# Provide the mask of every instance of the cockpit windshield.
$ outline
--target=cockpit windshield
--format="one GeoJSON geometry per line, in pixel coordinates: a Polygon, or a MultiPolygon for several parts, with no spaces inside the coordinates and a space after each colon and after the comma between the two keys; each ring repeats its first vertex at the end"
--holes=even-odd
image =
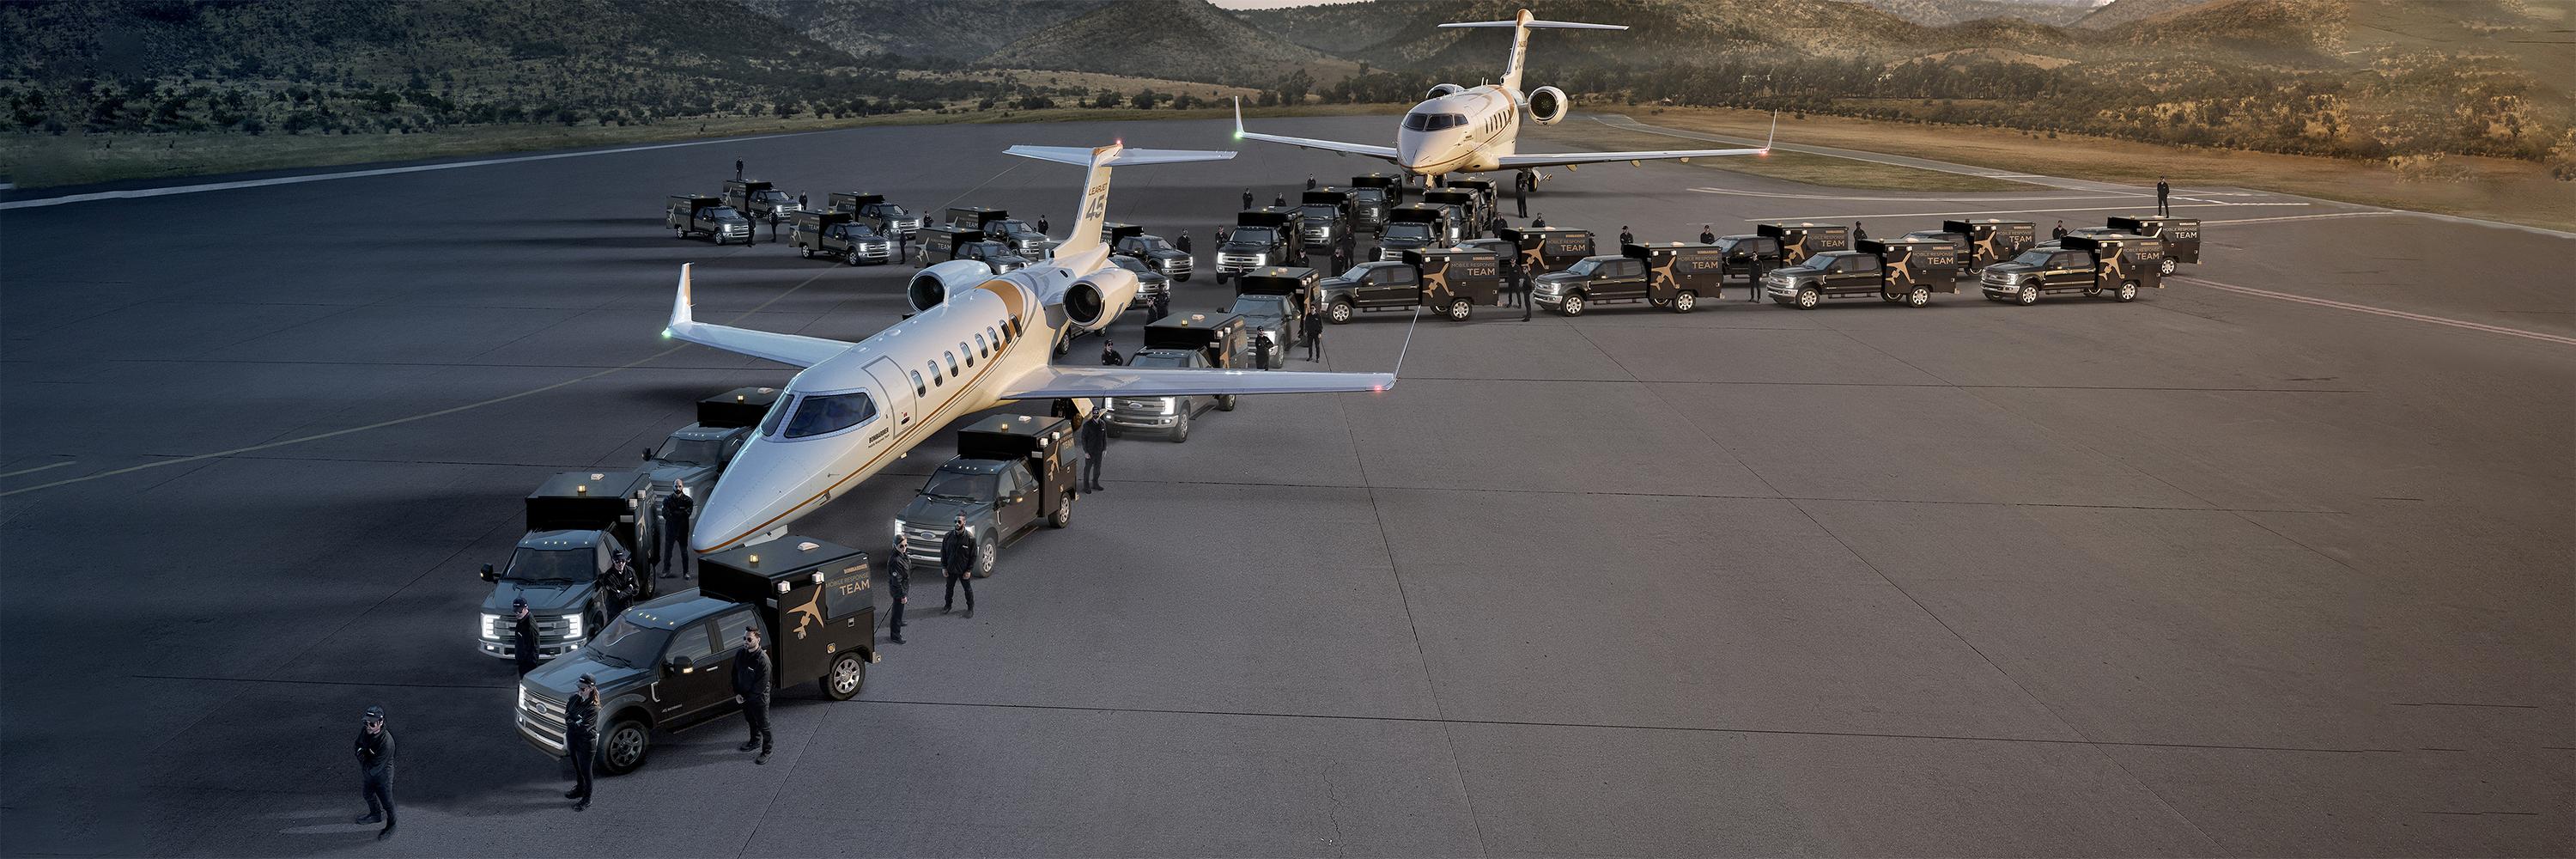
{"type": "Polygon", "coordinates": [[[1466,118],[1463,114],[1418,112],[1408,114],[1403,121],[1403,129],[1415,131],[1439,131],[1466,125],[1466,118]]]}
{"type": "Polygon", "coordinates": [[[865,391],[840,394],[806,396],[799,400],[794,414],[786,420],[782,432],[783,438],[794,439],[823,435],[852,427],[872,419],[876,413],[872,400],[865,391]]]}

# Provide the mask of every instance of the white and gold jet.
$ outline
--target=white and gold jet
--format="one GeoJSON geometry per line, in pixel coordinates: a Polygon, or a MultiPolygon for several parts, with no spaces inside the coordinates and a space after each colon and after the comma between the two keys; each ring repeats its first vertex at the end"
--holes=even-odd
{"type": "Polygon", "coordinates": [[[1626,30],[1626,26],[1537,20],[1524,8],[1514,20],[1448,23],[1443,28],[1514,28],[1510,58],[1500,83],[1467,88],[1452,84],[1435,85],[1427,98],[1404,116],[1393,147],[1248,132],[1243,126],[1239,97],[1236,102],[1236,137],[1387,160],[1412,174],[1428,176],[1602,163],[1768,154],[1769,147],[1736,149],[1558,153],[1518,153],[1516,147],[1524,113],[1529,121],[1554,126],[1567,116],[1568,98],[1563,91],[1550,85],[1524,93],[1521,88],[1527,39],[1532,28],[1626,30]]]}
{"type": "Polygon", "coordinates": [[[789,523],[850,490],[959,417],[1017,400],[1387,391],[1396,383],[1393,373],[1276,372],[1051,365],[1053,346],[1072,331],[1105,328],[1127,308],[1138,287],[1133,273],[1110,263],[1102,238],[1112,166],[1226,160],[1233,152],[1131,149],[1115,144],[1098,148],[1015,146],[1007,154],[1089,167],[1078,220],[1048,261],[996,277],[981,261],[955,260],[928,267],[913,277],[906,291],[916,314],[858,343],[737,328],[693,320],[689,266],[684,266],[665,336],[801,367],[710,495],[699,502],[689,545],[699,553],[777,537],[789,523]]]}

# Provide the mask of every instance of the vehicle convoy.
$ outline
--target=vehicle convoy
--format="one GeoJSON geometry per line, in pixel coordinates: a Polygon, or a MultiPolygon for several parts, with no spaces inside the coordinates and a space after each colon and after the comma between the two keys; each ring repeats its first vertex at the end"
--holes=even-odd
{"type": "Polygon", "coordinates": [[[1701,294],[1716,295],[1725,266],[1725,250],[1715,245],[1672,243],[1653,245],[1624,245],[1620,256],[1592,256],[1577,262],[1563,271],[1542,275],[1533,280],[1532,301],[1569,317],[1583,315],[1593,304],[1642,302],[1679,313],[1692,312],[1701,294]]]}
{"type": "Polygon", "coordinates": [[[1111,263],[1134,274],[1137,280],[1136,301],[1131,304],[1131,308],[1151,313],[1153,301],[1158,298],[1169,298],[1172,279],[1153,269],[1143,260],[1132,256],[1113,255],[1109,258],[1111,263]]]}
{"type": "Polygon", "coordinates": [[[1103,240],[1109,242],[1113,254],[1139,259],[1153,270],[1177,282],[1187,282],[1194,271],[1194,259],[1192,254],[1180,250],[1159,236],[1144,233],[1143,227],[1133,224],[1109,223],[1103,225],[1103,240]]]}
{"type": "Polygon", "coordinates": [[[934,263],[955,260],[969,260],[984,263],[991,274],[997,275],[1027,267],[1031,264],[1030,260],[1017,254],[1007,244],[989,239],[980,230],[962,229],[951,226],[931,226],[921,230],[924,261],[934,263]]]}
{"type": "Polygon", "coordinates": [[[1352,201],[1350,191],[1339,188],[1320,188],[1304,192],[1300,209],[1299,240],[1307,257],[1329,259],[1331,268],[1337,269],[1347,265],[1355,244],[1351,217],[1352,201]]]}
{"type": "MultiPolygon", "coordinates": [[[[610,567],[613,553],[655,544],[649,512],[656,499],[650,478],[640,471],[568,472],[553,476],[525,498],[525,531],[504,569],[482,564],[480,578],[495,585],[480,607],[479,651],[494,658],[515,659],[514,600],[525,600],[536,627],[540,659],[551,659],[574,649],[601,629],[606,605],[597,580],[610,567]]],[[[639,585],[649,591],[656,586],[650,576],[639,576],[639,585]]]]}
{"type": "Polygon", "coordinates": [[[1265,267],[1236,277],[1237,299],[1224,312],[1240,315],[1246,320],[1253,337],[1268,339],[1271,344],[1268,366],[1254,369],[1278,369],[1286,366],[1288,346],[1298,341],[1305,316],[1322,275],[1314,269],[1299,267],[1265,267]]]}
{"type": "Polygon", "coordinates": [[[853,266],[865,263],[885,264],[893,261],[894,242],[862,223],[857,223],[853,214],[832,212],[798,212],[790,226],[789,237],[804,258],[811,259],[818,255],[838,258],[853,266]]]}
{"type": "Polygon", "coordinates": [[[1450,206],[1415,204],[1400,205],[1391,210],[1380,236],[1374,260],[1398,260],[1405,251],[1416,251],[1448,246],[1451,242],[1450,206]]]}
{"type": "Polygon", "coordinates": [[[718,246],[733,241],[749,242],[752,238],[751,223],[732,207],[715,197],[676,195],[669,198],[666,208],[666,226],[674,230],[677,238],[688,238],[694,235],[708,235],[718,246]]]}
{"type": "Polygon", "coordinates": [[[1401,204],[1403,187],[1400,178],[1386,174],[1353,177],[1349,190],[1351,195],[1352,225],[1355,232],[1365,230],[1374,233],[1382,230],[1393,207],[1401,204]]]}
{"type": "Polygon", "coordinates": [[[907,212],[898,205],[885,201],[883,195],[857,192],[833,192],[827,197],[828,211],[853,214],[858,223],[866,224],[882,235],[906,238],[914,236],[924,224],[921,216],[907,212]]]}
{"type": "Polygon", "coordinates": [[[2080,293],[2090,297],[2109,292],[2122,302],[2134,301],[2140,288],[2161,288],[2162,241],[2157,238],[2123,234],[2099,235],[2069,235],[2056,241],[2058,247],[2036,246],[2012,260],[1987,267],[1980,276],[1981,290],[1989,300],[2035,304],[2043,294],[2080,293]]]}
{"type": "MultiPolygon", "coordinates": [[[[1170,369],[1238,369],[1251,363],[1249,323],[1237,314],[1181,313],[1149,323],[1144,329],[1144,346],[1129,360],[1129,366],[1170,369]]],[[[1107,428],[1111,433],[1140,432],[1163,432],[1176,443],[1186,441],[1194,416],[1211,408],[1232,412],[1237,406],[1238,397],[1232,395],[1116,396],[1109,401],[1107,428]]]]}
{"type": "Polygon", "coordinates": [[[1785,265],[1796,265],[1817,254],[1832,251],[1846,250],[1850,248],[1850,230],[1847,226],[1806,223],[1777,222],[1757,224],[1757,235],[1777,239],[1780,243],[1781,262],[1785,265]]]}
{"type": "Polygon", "coordinates": [[[594,761],[580,762],[608,775],[626,774],[644,765],[657,733],[675,732],[738,712],[732,669],[743,656],[743,629],[757,626],[770,657],[773,689],[814,679],[826,698],[848,701],[862,690],[869,664],[877,661],[872,567],[865,552],[817,539],[790,535],[772,541],[732,548],[699,558],[699,587],[638,604],[613,621],[588,645],[520,678],[514,721],[521,738],[538,751],[559,758],[567,756],[566,706],[583,675],[591,676],[600,693],[594,761]]]}
{"type": "Polygon", "coordinates": [[[724,181],[723,196],[726,203],[750,217],[775,222],[786,220],[804,209],[797,199],[775,188],[771,182],[737,179],[724,181]]]}
{"type": "Polygon", "coordinates": [[[1940,232],[1961,235],[1967,243],[1961,254],[1961,270],[1975,272],[1995,263],[2012,259],[2036,244],[2037,226],[2031,222],[1996,219],[1975,219],[1971,220],[1944,220],[1940,232]]]}
{"type": "Polygon", "coordinates": [[[1423,204],[1449,206],[1448,224],[1450,228],[1444,245],[1482,236],[1489,219],[1489,210],[1481,204],[1475,192],[1453,188],[1426,189],[1421,198],[1423,204]]]}
{"type": "Polygon", "coordinates": [[[948,210],[949,227],[960,229],[974,229],[982,232],[985,240],[1000,241],[1007,245],[1014,254],[1030,260],[1043,259],[1050,244],[1049,238],[1026,221],[1011,218],[1006,210],[984,207],[953,207],[948,210]]]}
{"type": "Polygon", "coordinates": [[[994,574],[1000,549],[1041,525],[1059,529],[1070,525],[1079,453],[1073,451],[1073,425],[1063,418],[1005,414],[987,417],[957,431],[958,455],[935,469],[912,501],[896,514],[893,527],[905,540],[912,571],[939,571],[943,541],[963,515],[976,548],[972,574],[980,579],[994,574]]]}
{"type": "Polygon", "coordinates": [[[683,481],[697,493],[711,490],[725,465],[752,435],[753,428],[778,399],[779,388],[747,386],[699,401],[696,422],[671,433],[659,450],[644,449],[641,470],[652,480],[652,491],[657,499],[671,491],[677,481],[683,481]]]}
{"type": "Polygon", "coordinates": [[[1782,246],[1778,238],[1753,234],[1736,234],[1719,237],[1715,245],[1724,252],[1724,270],[1720,279],[1726,284],[1740,284],[1748,288],[1748,300],[1757,297],[1761,287],[1760,280],[1765,272],[1782,266],[1782,246]]]}
{"type": "Polygon", "coordinates": [[[1904,303],[1914,307],[1927,306],[1931,293],[1958,293],[1959,255],[1956,243],[1943,238],[1900,238],[1883,241],[1862,239],[1857,250],[1822,252],[1796,265],[1777,269],[1763,277],[1764,295],[1776,303],[1810,310],[1826,299],[1873,296],[1890,303],[1904,303]]]}
{"type": "Polygon", "coordinates": [[[2162,244],[2163,255],[2158,264],[2158,273],[2163,276],[2175,275],[2180,263],[2198,264],[2200,260],[2201,240],[2201,221],[2197,219],[2141,215],[2136,217],[2113,216],[2107,219],[2107,227],[2128,233],[2158,239],[2162,244]]]}
{"type": "Polygon", "coordinates": [[[1347,324],[1359,312],[1398,311],[1427,306],[1455,321],[1469,320],[1473,305],[1494,305],[1503,283],[1503,256],[1493,251],[1462,249],[1407,251],[1402,260],[1361,263],[1336,277],[1320,281],[1315,288],[1315,301],[1332,324],[1347,324]]]}
{"type": "Polygon", "coordinates": [[[1450,190],[1466,192],[1473,195],[1480,235],[1482,226],[1499,212],[1498,205],[1501,199],[1493,182],[1479,178],[1462,178],[1450,177],[1443,180],[1443,187],[1450,190]]]}
{"type": "Polygon", "coordinates": [[[1534,287],[1536,278],[1564,270],[1595,255],[1595,238],[1589,230],[1566,228],[1525,228],[1506,228],[1499,232],[1499,237],[1511,243],[1516,250],[1515,256],[1509,265],[1511,275],[1520,279],[1524,285],[1534,287]]]}
{"type": "Polygon", "coordinates": [[[1266,207],[1239,212],[1235,226],[1218,248],[1216,271],[1219,284],[1253,269],[1271,266],[1291,266],[1304,264],[1303,246],[1295,239],[1301,227],[1297,209],[1282,207],[1266,207]]]}

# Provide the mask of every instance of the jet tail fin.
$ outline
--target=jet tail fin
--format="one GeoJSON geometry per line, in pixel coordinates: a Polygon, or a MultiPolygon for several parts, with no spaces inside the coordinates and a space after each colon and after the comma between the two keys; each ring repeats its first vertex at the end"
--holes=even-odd
{"type": "Polygon", "coordinates": [[[1105,220],[1112,167],[1118,165],[1144,165],[1232,159],[1237,153],[1231,151],[1140,149],[1124,148],[1123,141],[1100,147],[1074,147],[1015,145],[1006,150],[1006,154],[1033,159],[1089,167],[1079,213],[1066,240],[1057,246],[1055,253],[1060,257],[1070,257],[1101,244],[1101,230],[1105,220]]]}
{"type": "Polygon", "coordinates": [[[1514,93],[1520,93],[1526,46],[1530,28],[1625,30],[1629,28],[1624,25],[1615,25],[1535,19],[1529,10],[1521,9],[1512,21],[1457,22],[1440,24],[1441,28],[1511,28],[1515,30],[1509,60],[1500,85],[1514,93]]]}

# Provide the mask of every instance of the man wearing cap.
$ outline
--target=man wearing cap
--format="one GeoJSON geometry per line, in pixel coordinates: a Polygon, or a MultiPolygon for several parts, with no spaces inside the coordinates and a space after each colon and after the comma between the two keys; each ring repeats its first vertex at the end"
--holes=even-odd
{"type": "Polygon", "coordinates": [[[565,707],[566,742],[567,754],[574,772],[575,786],[564,794],[565,798],[578,800],[572,810],[584,811],[590,803],[596,754],[595,750],[599,713],[598,690],[592,675],[584,674],[578,678],[577,688],[565,707]]]}
{"type": "Polygon", "coordinates": [[[759,750],[754,764],[764,764],[772,749],[772,737],[768,717],[771,694],[770,672],[771,664],[769,656],[762,647],[760,633],[756,626],[745,627],[741,642],[742,652],[735,664],[732,678],[737,700],[742,706],[749,729],[749,738],[738,750],[744,751],[759,750]]]}
{"type": "Polygon", "coordinates": [[[953,609],[956,591],[962,583],[966,592],[967,606],[965,617],[972,618],[974,611],[974,599],[971,582],[977,551],[964,516],[960,515],[955,518],[955,528],[943,539],[941,551],[942,569],[946,576],[947,586],[943,614],[953,609]]]}
{"type": "Polygon", "coordinates": [[[683,581],[692,578],[690,542],[690,519],[693,513],[694,501],[682,480],[675,479],[672,489],[659,506],[662,519],[659,539],[661,544],[660,576],[668,579],[670,565],[675,556],[678,560],[683,581]]]}
{"type": "Polygon", "coordinates": [[[1714,244],[1718,238],[1713,231],[1713,225],[1708,224],[1704,224],[1702,232],[1698,235],[1698,243],[1703,244],[1714,244]]]}
{"type": "Polygon", "coordinates": [[[1077,431],[1077,437],[1080,447],[1086,455],[1079,485],[1083,493],[1105,491],[1099,480],[1108,439],[1105,415],[1095,414],[1082,422],[1077,431]]]}
{"type": "Polygon", "coordinates": [[[890,643],[904,644],[903,632],[905,607],[908,603],[909,572],[908,539],[903,535],[898,533],[893,553],[887,565],[887,582],[891,604],[891,615],[889,623],[890,643]]]}
{"type": "Polygon", "coordinates": [[[630,562],[630,555],[626,550],[613,550],[611,567],[603,574],[601,584],[607,619],[613,620],[622,615],[632,603],[640,585],[630,562]]]}
{"type": "Polygon", "coordinates": [[[1102,362],[1104,366],[1124,366],[1124,359],[1117,350],[1113,339],[1103,336],[1102,362]]]}
{"type": "Polygon", "coordinates": [[[362,731],[355,742],[355,750],[362,777],[362,793],[370,811],[354,821],[359,824],[384,823],[376,838],[383,841],[392,835],[396,825],[394,804],[390,796],[390,787],[394,772],[395,743],[391,733],[385,728],[385,710],[380,706],[369,706],[362,715],[362,731]]]}
{"type": "Polygon", "coordinates": [[[1635,240],[1628,225],[1622,225],[1619,235],[1620,244],[1624,246],[1634,244],[1635,240]]]}
{"type": "Polygon", "coordinates": [[[537,667],[539,660],[539,642],[537,630],[526,601],[522,598],[515,598],[513,602],[513,631],[514,655],[518,674],[525,675],[537,667]]]}

